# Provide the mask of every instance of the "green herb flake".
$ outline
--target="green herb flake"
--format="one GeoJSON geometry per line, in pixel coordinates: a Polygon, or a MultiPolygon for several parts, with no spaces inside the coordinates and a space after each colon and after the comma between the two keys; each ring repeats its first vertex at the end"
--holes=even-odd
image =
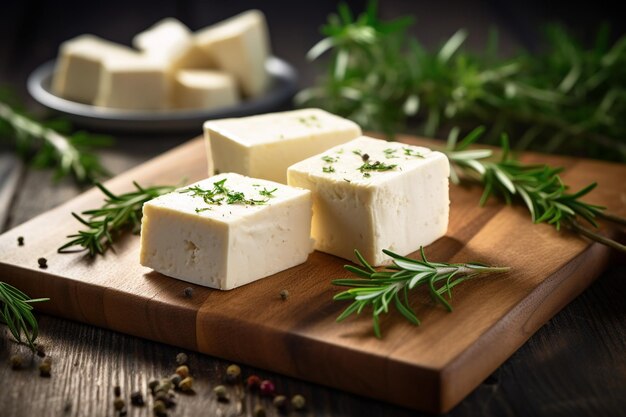
{"type": "Polygon", "coordinates": [[[326,155],[324,156],[322,156],[321,159],[325,162],[330,164],[334,163],[338,161],[339,157],[333,157],[326,155]]]}
{"type": "Polygon", "coordinates": [[[416,150],[406,147],[403,148],[404,154],[404,155],[409,156],[420,158],[424,158],[424,155],[419,152],[416,150]]]}
{"type": "Polygon", "coordinates": [[[397,158],[397,156],[395,155],[397,151],[397,149],[388,148],[383,150],[384,153],[386,158],[388,159],[397,158]]]}
{"type": "Polygon", "coordinates": [[[373,171],[383,172],[384,171],[389,171],[395,169],[397,165],[395,164],[387,164],[383,162],[378,161],[372,162],[367,161],[362,164],[357,170],[364,174],[362,175],[367,178],[371,175],[365,175],[373,171]]]}
{"type": "Polygon", "coordinates": [[[276,196],[272,194],[277,191],[277,187],[272,190],[267,190],[267,188],[262,189],[264,190],[259,191],[259,194],[262,196],[270,198],[272,198],[276,196]]]}
{"type": "Polygon", "coordinates": [[[335,168],[332,166],[324,166],[322,169],[323,172],[326,173],[333,173],[335,172],[335,168]]]}

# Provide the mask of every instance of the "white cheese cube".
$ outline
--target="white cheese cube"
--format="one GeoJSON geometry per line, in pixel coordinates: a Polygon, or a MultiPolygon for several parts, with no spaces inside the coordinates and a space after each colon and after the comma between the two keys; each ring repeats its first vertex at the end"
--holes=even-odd
{"type": "Polygon", "coordinates": [[[55,94],[70,100],[86,103],[91,103],[95,100],[98,90],[104,60],[112,56],[131,56],[136,53],[128,47],[104,40],[92,35],[82,35],[65,42],[61,45],[52,82],[52,89],[55,94]]]}
{"type": "Polygon", "coordinates": [[[287,182],[286,170],[289,166],[308,157],[319,153],[333,146],[344,143],[361,135],[361,128],[353,122],[318,109],[300,110],[240,118],[207,121],[204,126],[209,161],[212,156],[217,172],[233,172],[283,183],[287,182]]]}
{"type": "Polygon", "coordinates": [[[267,24],[263,13],[257,10],[250,10],[197,32],[195,36],[196,44],[208,55],[218,68],[234,75],[238,81],[244,95],[254,97],[263,93],[267,88],[270,80],[265,64],[270,52],[267,24]]]}
{"type": "Polygon", "coordinates": [[[424,148],[370,138],[363,136],[291,166],[288,170],[288,184],[312,190],[313,208],[312,236],[315,240],[315,249],[355,261],[354,250],[358,249],[367,261],[374,265],[388,264],[390,258],[382,253],[382,249],[388,249],[404,256],[442,237],[447,232],[449,205],[448,183],[449,165],[446,155],[424,148]]]}
{"type": "Polygon", "coordinates": [[[176,107],[183,108],[193,108],[212,109],[233,106],[239,102],[239,96],[236,83],[233,77],[229,74],[220,71],[193,69],[180,70],[176,73],[174,89],[174,103],[176,107]]]}
{"type": "Polygon", "coordinates": [[[172,72],[182,68],[210,68],[212,65],[209,57],[196,43],[193,35],[189,28],[177,19],[171,18],[165,18],[146,30],[136,35],[133,39],[133,46],[139,50],[154,58],[161,59],[168,63],[172,72]]]}
{"type": "Polygon", "coordinates": [[[310,191],[230,173],[215,176],[147,202],[143,207],[140,260],[141,264],[168,276],[208,287],[224,290],[233,289],[305,262],[312,249],[310,234],[311,216],[311,198],[310,191]]]}
{"type": "Polygon", "coordinates": [[[94,104],[99,106],[126,109],[164,109],[170,107],[171,79],[167,67],[161,62],[137,53],[131,56],[125,56],[107,57],[102,68],[98,92],[94,104]]]}

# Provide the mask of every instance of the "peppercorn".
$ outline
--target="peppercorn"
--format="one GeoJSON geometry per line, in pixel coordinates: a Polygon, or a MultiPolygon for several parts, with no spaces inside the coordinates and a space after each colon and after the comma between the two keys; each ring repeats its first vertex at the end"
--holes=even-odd
{"type": "Polygon", "coordinates": [[[116,411],[119,411],[123,409],[125,405],[125,401],[121,398],[120,397],[116,397],[114,401],[114,407],[116,411]]]}
{"type": "Polygon", "coordinates": [[[24,244],[24,237],[22,236],[20,236],[17,238],[18,246],[23,246],[24,244]]]}
{"type": "Polygon", "coordinates": [[[186,287],[183,291],[183,293],[184,297],[189,298],[190,298],[193,296],[194,290],[192,287],[186,287]]]}
{"type": "Polygon", "coordinates": [[[123,417],[127,416],[127,408],[126,407],[122,408],[119,412],[119,417],[123,417]]]}
{"type": "Polygon", "coordinates": [[[169,378],[163,378],[158,384],[155,389],[155,392],[161,391],[168,392],[172,389],[174,388],[174,384],[172,382],[169,378]]]}
{"type": "Polygon", "coordinates": [[[227,367],[226,374],[226,382],[233,384],[237,382],[240,378],[241,374],[241,370],[239,366],[235,364],[232,364],[227,367]]]}
{"type": "Polygon", "coordinates": [[[273,405],[280,411],[285,412],[287,409],[288,402],[286,396],[282,395],[277,395],[273,400],[273,405]]]}
{"type": "Polygon", "coordinates": [[[49,360],[49,357],[43,360],[39,365],[38,370],[39,368],[40,376],[43,377],[50,377],[51,375],[51,360],[49,360]]]}
{"type": "Polygon", "coordinates": [[[261,404],[256,404],[254,408],[254,417],[266,417],[266,412],[264,408],[261,404]]]}
{"type": "Polygon", "coordinates": [[[117,386],[114,386],[114,393],[115,397],[120,397],[121,395],[121,387],[119,385],[115,385],[117,386]]]}
{"type": "Polygon", "coordinates": [[[228,402],[227,392],[226,387],[222,385],[217,385],[213,390],[218,400],[219,401],[224,402],[228,402]]]}
{"type": "Polygon", "coordinates": [[[188,392],[192,391],[193,379],[193,378],[189,376],[180,381],[179,386],[180,390],[184,392],[188,392]]]}
{"type": "Polygon", "coordinates": [[[144,398],[142,392],[138,391],[136,391],[131,393],[130,400],[131,398],[131,404],[135,406],[143,406],[145,405],[144,398]]]}
{"type": "Polygon", "coordinates": [[[366,153],[362,155],[362,160],[363,162],[367,162],[369,159],[370,158],[368,154],[366,153]]]}
{"type": "Polygon", "coordinates": [[[21,355],[17,354],[10,356],[10,360],[11,366],[13,370],[17,370],[21,369],[23,363],[23,359],[21,355]]]}
{"type": "Polygon", "coordinates": [[[44,269],[46,269],[48,267],[47,263],[47,259],[43,257],[42,257],[38,259],[38,262],[39,268],[44,269]]]}
{"type": "Polygon", "coordinates": [[[174,374],[170,376],[170,380],[174,386],[177,390],[182,379],[180,375],[178,374],[174,374]]]}
{"type": "Polygon", "coordinates": [[[256,375],[250,375],[247,379],[247,387],[250,391],[254,391],[259,389],[261,382],[261,378],[256,375]]]}
{"type": "Polygon", "coordinates": [[[182,352],[176,355],[176,362],[178,366],[187,364],[188,360],[188,355],[182,352]]]}
{"type": "Polygon", "coordinates": [[[42,358],[46,356],[45,349],[44,345],[37,343],[35,346],[36,353],[39,357],[43,357],[42,358]]]}
{"type": "Polygon", "coordinates": [[[272,397],[275,393],[275,386],[273,382],[269,380],[263,380],[260,385],[260,391],[262,395],[272,397]]]}
{"type": "Polygon", "coordinates": [[[160,400],[156,400],[154,403],[153,407],[153,411],[156,416],[161,417],[165,416],[167,415],[166,410],[166,406],[164,402],[160,400]]]}
{"type": "Polygon", "coordinates": [[[155,380],[152,380],[148,383],[148,387],[153,395],[154,395],[155,391],[156,391],[156,387],[159,385],[159,381],[155,380]]]}
{"type": "Polygon", "coordinates": [[[175,397],[172,393],[170,393],[163,391],[158,391],[155,396],[155,401],[159,401],[163,402],[166,406],[167,408],[171,408],[172,407],[176,404],[175,397]]]}
{"type": "Polygon", "coordinates": [[[178,367],[177,366],[176,372],[179,376],[180,375],[183,379],[189,376],[189,370],[188,366],[184,365],[182,365],[178,367]]]}
{"type": "Polygon", "coordinates": [[[283,301],[286,301],[289,297],[290,294],[288,290],[284,289],[280,291],[280,296],[283,301]]]}
{"type": "Polygon", "coordinates": [[[302,410],[306,408],[306,399],[301,395],[297,394],[292,397],[291,402],[292,405],[295,410],[302,410]]]}

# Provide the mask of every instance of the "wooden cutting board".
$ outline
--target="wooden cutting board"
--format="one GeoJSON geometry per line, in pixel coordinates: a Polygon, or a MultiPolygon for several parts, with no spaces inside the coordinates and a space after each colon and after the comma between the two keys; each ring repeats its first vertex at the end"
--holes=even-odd
{"type": "MultiPolygon", "coordinates": [[[[599,275],[609,262],[609,249],[545,225],[533,225],[523,207],[507,207],[492,199],[483,209],[478,206],[480,188],[451,186],[450,224],[448,234],[425,250],[430,259],[438,261],[478,261],[512,268],[511,273],[481,278],[456,288],[452,302],[455,309],[451,314],[431,302],[425,292],[414,293],[412,302],[423,325],[415,328],[394,311],[382,320],[383,340],[373,338],[370,312],[342,323],[334,321],[347,304],[331,301],[338,288],[331,286],[331,279],[347,276],[342,267],[344,260],[315,251],[306,263],[228,293],[196,286],[192,298],[184,298],[183,291],[189,284],[154,273],[138,264],[139,237],[128,234],[106,256],[93,259],[81,254],[56,254],[56,249],[80,226],[69,214],[101,205],[102,196],[96,188],[0,236],[0,280],[11,283],[34,297],[51,297],[51,301],[36,305],[41,311],[247,364],[416,409],[440,413],[451,409],[503,362],[542,325],[583,290],[599,275]],[[49,268],[38,269],[37,258],[47,257],[49,268]],[[284,302],[278,294],[283,289],[289,290],[290,298],[284,302]],[[17,236],[25,237],[25,247],[17,246],[17,236]]],[[[180,183],[184,177],[190,182],[205,177],[206,165],[203,140],[197,138],[106,183],[116,193],[132,189],[131,180],[147,185],[180,183]]],[[[594,180],[600,184],[587,201],[608,206],[614,213],[626,215],[626,166],[595,161],[526,154],[525,159],[568,167],[562,178],[576,189],[594,180]]],[[[428,142],[404,136],[403,141],[414,144],[428,142]]]]}

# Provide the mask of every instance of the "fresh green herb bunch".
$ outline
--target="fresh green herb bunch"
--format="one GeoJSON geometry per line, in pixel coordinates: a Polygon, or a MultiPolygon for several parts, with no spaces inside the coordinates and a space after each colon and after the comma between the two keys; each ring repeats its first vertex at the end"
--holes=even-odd
{"type": "Polygon", "coordinates": [[[451,289],[458,285],[481,274],[507,272],[509,267],[492,267],[477,263],[453,264],[431,262],[427,260],[423,248],[420,248],[421,260],[416,260],[401,256],[389,250],[382,251],[393,259],[393,265],[377,271],[355,250],[356,255],[362,267],[351,265],[345,265],[346,270],[360,277],[360,279],[338,279],[333,281],[334,285],[353,287],[334,296],[334,300],[352,300],[352,302],[336,320],[341,321],[355,313],[359,314],[367,307],[372,307],[374,333],[379,339],[381,336],[380,323],[380,315],[389,312],[390,307],[394,306],[408,321],[415,325],[421,324],[409,303],[409,291],[419,286],[427,287],[432,297],[445,307],[448,311],[452,311],[452,307],[445,297],[452,298],[451,289]]]}
{"type": "Polygon", "coordinates": [[[94,147],[105,146],[111,144],[111,137],[77,132],[69,135],[70,125],[65,120],[59,120],[42,123],[37,121],[19,109],[19,106],[9,104],[11,100],[6,99],[7,93],[0,92],[0,141],[8,141],[25,160],[29,161],[35,168],[56,168],[55,180],[70,175],[79,183],[89,183],[108,174],[93,151],[94,147]]]}
{"type": "Polygon", "coordinates": [[[32,299],[22,292],[14,287],[4,282],[0,282],[0,321],[6,324],[14,338],[20,343],[25,343],[33,350],[35,349],[34,342],[38,335],[38,324],[32,312],[33,308],[31,304],[49,300],[49,298],[32,299]]]}
{"type": "Polygon", "coordinates": [[[495,145],[503,132],[508,132],[520,139],[512,145],[517,149],[531,148],[550,152],[561,151],[616,160],[626,161],[626,118],[622,117],[626,109],[626,36],[611,45],[606,26],[600,30],[594,48],[584,48],[562,27],[552,26],[547,29],[547,46],[544,54],[521,53],[511,58],[502,59],[497,56],[497,33],[493,32],[485,53],[479,55],[465,51],[462,47],[468,33],[460,29],[435,52],[428,51],[414,38],[406,34],[412,20],[406,18],[385,22],[377,18],[376,1],[371,1],[366,12],[355,19],[345,4],[340,4],[338,14],[329,16],[328,23],[321,29],[325,38],[310,50],[308,57],[313,60],[329,50],[330,61],[327,73],[315,86],[300,93],[296,101],[307,106],[318,106],[352,119],[367,129],[381,131],[392,137],[396,132],[405,130],[408,122],[418,126],[418,133],[431,137],[454,126],[489,125],[489,130],[482,140],[495,145]]]}
{"type": "Polygon", "coordinates": [[[126,193],[116,195],[99,183],[95,184],[106,197],[104,203],[101,207],[82,212],[82,216],[75,213],[71,214],[81,223],[88,228],[80,230],[75,234],[67,236],[70,240],[58,249],[59,253],[73,252],[75,247],[81,247],[89,253],[92,257],[98,254],[103,254],[114,242],[115,238],[120,232],[129,229],[136,233],[140,231],[143,204],[152,199],[175,190],[176,186],[163,186],[143,187],[133,181],[136,190],[126,193]]]}
{"type": "Polygon", "coordinates": [[[599,219],[625,226],[626,219],[606,213],[604,207],[583,202],[582,198],[595,188],[597,184],[593,183],[571,194],[559,175],[562,169],[539,164],[526,164],[514,158],[510,150],[508,136],[503,135],[501,139],[502,151],[499,160],[490,159],[493,155],[492,149],[469,149],[470,145],[480,138],[485,129],[479,126],[468,134],[458,143],[459,129],[453,128],[450,134],[445,152],[451,162],[451,180],[458,184],[462,177],[472,179],[482,183],[484,190],[479,204],[484,205],[491,195],[501,196],[509,205],[516,197],[525,204],[534,222],[539,223],[545,222],[554,226],[559,230],[563,225],[582,235],[620,251],[626,252],[626,246],[619,243],[581,225],[579,221],[584,221],[597,229],[599,219]]]}

